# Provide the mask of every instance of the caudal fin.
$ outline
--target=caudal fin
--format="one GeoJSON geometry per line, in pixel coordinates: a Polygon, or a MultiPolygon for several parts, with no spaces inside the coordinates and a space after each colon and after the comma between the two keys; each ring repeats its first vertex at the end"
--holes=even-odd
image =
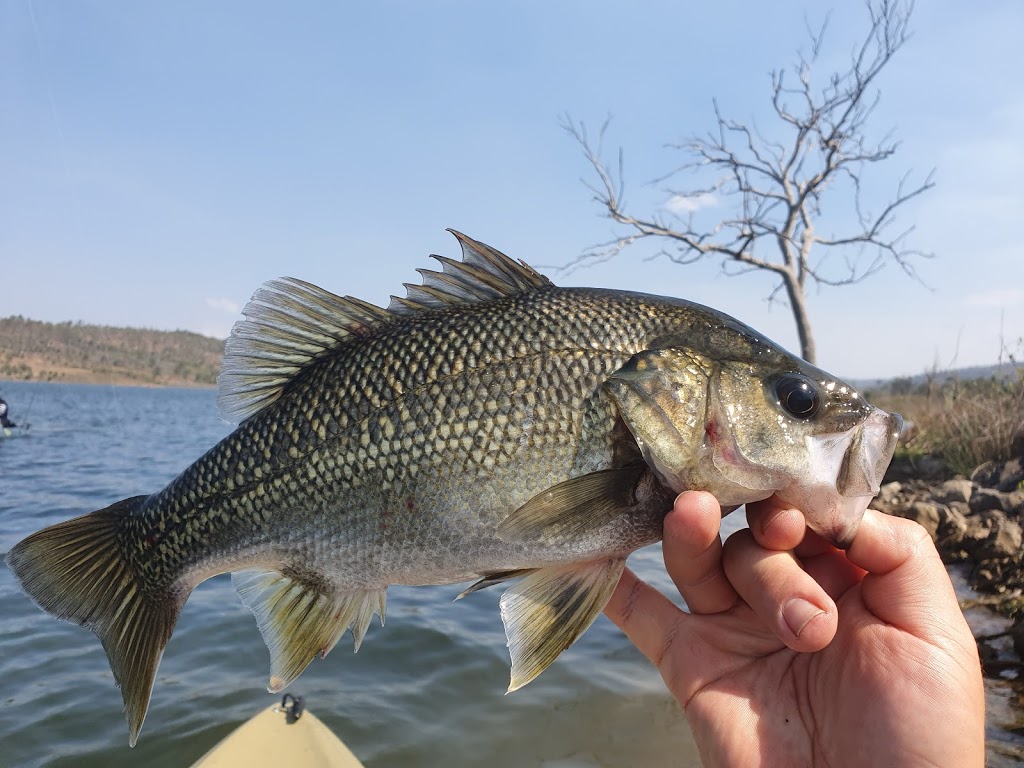
{"type": "Polygon", "coordinates": [[[44,529],[26,538],[8,552],[6,562],[31,598],[42,608],[57,617],[89,628],[98,635],[107,654],[117,685],[121,688],[130,732],[130,744],[134,746],[145,718],[159,662],[187,595],[155,594],[145,589],[119,546],[117,535],[120,521],[140,506],[145,495],[123,500],[104,509],[44,529]]]}

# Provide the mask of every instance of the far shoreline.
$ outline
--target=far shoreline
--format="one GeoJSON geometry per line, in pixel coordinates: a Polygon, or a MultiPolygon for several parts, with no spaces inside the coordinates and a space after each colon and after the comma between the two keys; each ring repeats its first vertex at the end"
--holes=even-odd
{"type": "Polygon", "coordinates": [[[127,377],[108,377],[96,376],[94,377],[64,377],[48,379],[35,378],[25,379],[0,377],[0,386],[12,384],[17,385],[25,384],[34,385],[73,385],[106,386],[152,389],[179,389],[214,390],[218,387],[214,384],[200,383],[174,380],[147,382],[127,377]]]}

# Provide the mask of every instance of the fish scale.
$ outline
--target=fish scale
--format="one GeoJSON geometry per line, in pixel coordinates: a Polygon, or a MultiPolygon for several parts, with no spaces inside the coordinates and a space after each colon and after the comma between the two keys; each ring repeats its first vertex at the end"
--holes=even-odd
{"type": "MultiPolygon", "coordinates": [[[[229,436],[177,482],[147,502],[133,521],[142,526],[189,519],[191,537],[168,537],[141,557],[148,565],[167,563],[165,579],[177,579],[175,560],[192,540],[216,541],[220,527],[241,524],[239,509],[259,516],[261,509],[316,507],[333,500],[338,512],[368,504],[357,495],[367,483],[385,488],[425,463],[450,465],[451,455],[489,471],[499,464],[525,459],[521,451],[536,451],[539,466],[551,467],[526,487],[537,492],[568,476],[565,467],[595,468],[608,452],[609,424],[591,427],[586,437],[597,437],[597,445],[580,445],[579,424],[602,381],[628,358],[644,339],[618,339],[620,349],[599,353],[591,351],[607,333],[584,323],[593,302],[585,295],[570,303],[565,296],[549,295],[512,307],[515,319],[568,317],[569,330],[560,344],[551,332],[529,335],[529,328],[514,322],[500,324],[499,329],[515,330],[520,346],[510,356],[506,337],[472,319],[464,323],[455,309],[411,329],[396,329],[372,345],[362,338],[349,355],[332,358],[271,407],[283,413],[267,412],[272,422],[291,424],[291,429],[261,436],[258,424],[229,436]],[[287,503],[277,494],[238,494],[243,476],[274,476],[287,490],[287,503]],[[287,487],[294,474],[288,468],[289,459],[301,465],[300,474],[316,468],[308,486],[287,487]],[[537,383],[518,413],[513,410],[511,398],[531,377],[537,383]],[[192,508],[206,500],[206,517],[185,516],[176,508],[185,502],[192,508]],[[471,355],[459,365],[446,349],[487,349],[471,355]],[[263,444],[275,460],[259,460],[245,446],[263,444]],[[518,423],[518,431],[493,430],[498,418],[518,423]],[[438,364],[430,364],[423,349],[436,345],[438,364]],[[179,485],[200,490],[199,496],[182,497],[179,485]],[[447,425],[451,437],[437,440],[437,425],[447,425]],[[222,477],[234,477],[235,492],[226,490],[222,477]],[[306,454],[315,446],[322,456],[312,462],[306,454]],[[504,397],[500,402],[490,397],[494,385],[504,397]],[[332,478],[337,468],[345,479],[341,485],[332,478]],[[442,401],[436,388],[443,385],[448,390],[442,401]],[[535,427],[520,429],[527,418],[535,427]],[[235,513],[225,521],[224,508],[235,513]],[[322,382],[336,382],[329,391],[322,382]],[[458,333],[445,330],[455,324],[458,333]]],[[[491,480],[488,503],[474,505],[479,522],[508,513],[507,496],[526,502],[513,483],[505,487],[491,480]]],[[[368,505],[380,509],[399,500],[377,493],[368,505]]],[[[614,419],[614,409],[606,398],[599,409],[608,422],[614,419]]],[[[459,496],[450,499],[459,507],[467,500],[459,496]]]]}
{"type": "Polygon", "coordinates": [[[852,535],[867,500],[845,498],[836,485],[869,493],[892,455],[897,419],[866,405],[852,388],[799,360],[732,318],[688,301],[601,289],[559,288],[523,263],[456,232],[464,250],[462,263],[438,256],[443,271],[420,270],[425,282],[383,309],[286,277],[259,288],[227,342],[217,399],[223,414],[241,425],[156,494],[132,498],[33,534],[11,550],[6,559],[28,594],[50,613],[89,627],[101,637],[122,694],[133,744],[144,719],[160,656],[187,596],[199,582],[230,571],[240,598],[252,611],[271,654],[270,690],[278,692],[350,630],[357,649],[374,613],[383,619],[388,584],[440,584],[479,579],[463,593],[511,580],[499,603],[512,659],[511,691],[531,681],[588,627],[609,599],[629,553],[660,538],[663,515],[683,488],[707,489],[731,506],[776,494],[799,501],[811,527],[839,542],[852,535]]]}

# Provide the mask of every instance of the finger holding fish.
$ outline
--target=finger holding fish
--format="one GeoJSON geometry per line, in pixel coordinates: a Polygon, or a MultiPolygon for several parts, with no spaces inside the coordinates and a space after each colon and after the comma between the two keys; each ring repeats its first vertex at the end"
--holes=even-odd
{"type": "Polygon", "coordinates": [[[665,517],[663,545],[667,570],[691,613],[698,614],[718,613],[729,609],[737,602],[737,594],[727,577],[722,564],[722,541],[720,537],[721,509],[712,495],[685,491],[675,500],[673,510],[665,517]]]}
{"type": "Polygon", "coordinates": [[[745,510],[748,527],[758,544],[767,549],[782,551],[793,550],[803,542],[809,532],[804,514],[794,506],[773,496],[764,500],[747,504],[745,510]]]}
{"type": "Polygon", "coordinates": [[[792,650],[803,652],[813,652],[825,647],[834,637],[838,623],[838,610],[833,600],[811,574],[804,570],[792,552],[768,550],[761,546],[748,528],[730,536],[723,549],[723,568],[729,580],[745,604],[749,605],[771,631],[792,650]]]}
{"type": "Polygon", "coordinates": [[[776,636],[795,651],[817,651],[831,640],[837,626],[837,610],[831,595],[802,565],[792,551],[801,543],[806,529],[801,514],[778,500],[768,500],[748,508],[749,527],[732,534],[722,547],[717,535],[717,526],[707,524],[708,513],[718,509],[718,504],[710,494],[688,492],[680,495],[665,521],[664,549],[666,568],[693,614],[711,614],[729,610],[740,600],[750,607],[776,636]],[[705,538],[715,529],[715,536],[710,545],[701,549],[703,541],[693,533],[703,528],[705,538]]]}
{"type": "Polygon", "coordinates": [[[838,549],[815,532],[807,528],[802,512],[777,498],[773,497],[763,501],[746,505],[746,514],[751,534],[761,547],[782,552],[791,551],[797,559],[801,568],[818,583],[829,597],[836,601],[848,588],[862,581],[865,572],[847,558],[845,550],[838,549]]]}

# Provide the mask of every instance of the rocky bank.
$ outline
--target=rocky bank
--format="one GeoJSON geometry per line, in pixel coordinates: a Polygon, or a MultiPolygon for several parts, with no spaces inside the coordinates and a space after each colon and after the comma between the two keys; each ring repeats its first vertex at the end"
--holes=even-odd
{"type": "Polygon", "coordinates": [[[1020,455],[1005,461],[986,463],[977,468],[969,478],[951,477],[943,464],[933,459],[910,463],[896,462],[888,474],[879,494],[871,505],[875,509],[917,521],[930,533],[944,561],[948,563],[964,563],[969,567],[969,585],[982,595],[990,597],[987,602],[1023,626],[1018,649],[1024,657],[1024,496],[1024,436],[1021,437],[1020,455]]]}

